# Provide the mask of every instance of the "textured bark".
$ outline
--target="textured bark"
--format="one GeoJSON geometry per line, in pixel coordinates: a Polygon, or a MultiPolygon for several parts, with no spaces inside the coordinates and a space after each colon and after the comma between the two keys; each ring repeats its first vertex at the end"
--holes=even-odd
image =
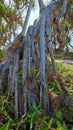
{"type": "Polygon", "coordinates": [[[9,67],[9,85],[11,89],[12,87],[12,81],[13,69],[13,64],[10,64],[9,67]]]}
{"type": "Polygon", "coordinates": [[[32,31],[32,27],[31,25],[28,29],[27,34],[27,38],[28,50],[28,74],[30,72],[31,66],[31,37],[32,31]]]}
{"type": "Polygon", "coordinates": [[[19,112],[18,107],[18,77],[17,73],[19,69],[19,64],[20,54],[20,50],[18,48],[16,52],[15,51],[14,62],[14,68],[13,73],[14,71],[14,78],[13,76],[14,80],[13,78],[14,82],[13,87],[14,87],[15,99],[15,118],[18,118],[18,110],[19,112]]]}
{"type": "Polygon", "coordinates": [[[60,1],[58,0],[54,2],[53,2],[49,5],[47,6],[46,11],[47,15],[46,16],[46,32],[47,42],[47,46],[49,50],[50,53],[53,66],[53,67],[56,77],[58,77],[57,72],[56,65],[55,64],[55,60],[52,47],[52,42],[51,29],[50,30],[51,26],[51,21],[52,23],[55,17],[57,23],[59,32],[61,32],[61,29],[59,21],[60,17],[62,17],[65,13],[66,12],[67,0],[63,0],[65,1],[61,0],[60,1]],[[59,14],[58,11],[55,9],[58,8],[56,9],[61,8],[59,11],[59,14]]]}
{"type": "Polygon", "coordinates": [[[0,77],[0,90],[1,92],[3,88],[2,85],[2,79],[0,77]]]}
{"type": "Polygon", "coordinates": [[[25,42],[23,52],[23,57],[22,70],[22,78],[23,82],[22,85],[23,83],[22,88],[22,97],[23,101],[22,99],[23,107],[23,113],[26,113],[27,107],[27,84],[26,83],[28,71],[28,46],[27,42],[25,42]]]}
{"type": "Polygon", "coordinates": [[[67,0],[64,0],[63,3],[61,10],[61,18],[63,15],[63,18],[66,12],[67,2],[67,0]]]}
{"type": "Polygon", "coordinates": [[[41,82],[40,87],[40,102],[41,106],[45,112],[46,112],[49,106],[48,101],[49,103],[48,96],[47,98],[48,94],[47,93],[49,92],[45,90],[47,90],[46,85],[46,73],[45,69],[46,71],[45,65],[46,67],[46,52],[45,54],[46,45],[45,32],[46,18],[46,8],[43,3],[42,1],[38,0],[39,1],[40,11],[40,17],[41,15],[40,24],[40,78],[41,82]]]}
{"type": "Polygon", "coordinates": [[[23,37],[20,33],[13,41],[13,42],[9,44],[5,57],[4,61],[0,64],[0,73],[1,77],[4,77],[7,69],[8,69],[10,64],[13,63],[13,60],[15,52],[19,47],[20,49],[23,43],[23,37]]]}
{"type": "Polygon", "coordinates": [[[44,10],[45,4],[44,6],[43,0],[38,0],[38,1],[40,8],[40,13],[43,8],[44,10]]]}
{"type": "Polygon", "coordinates": [[[46,16],[45,12],[46,14],[45,10],[45,8],[42,12],[41,16],[40,27],[40,61],[41,59],[40,64],[40,68],[41,76],[41,80],[40,93],[40,102],[42,106],[42,107],[45,105],[44,102],[43,96],[45,99],[44,95],[45,97],[45,92],[44,94],[46,86],[46,81],[45,77],[46,79],[45,74],[45,43],[46,45],[45,40],[45,26],[46,16]]]}
{"type": "Polygon", "coordinates": [[[22,75],[23,85],[25,82],[27,77],[28,65],[28,46],[27,42],[25,42],[23,52],[23,57],[22,70],[22,75]]]}
{"type": "Polygon", "coordinates": [[[26,16],[23,27],[22,31],[22,35],[25,36],[25,34],[27,27],[30,15],[33,4],[34,0],[30,0],[30,1],[27,12],[26,16]]]}
{"type": "Polygon", "coordinates": [[[54,71],[56,78],[58,78],[57,68],[56,67],[54,54],[53,52],[52,45],[49,45],[49,48],[51,59],[54,71]]]}
{"type": "Polygon", "coordinates": [[[10,94],[12,91],[12,81],[13,69],[13,65],[11,64],[9,65],[9,69],[8,82],[8,92],[7,99],[9,99],[10,94]]]}
{"type": "MultiPolygon", "coordinates": [[[[60,16],[63,16],[66,10],[66,8],[67,0],[59,0],[51,2],[47,7],[43,4],[43,0],[38,0],[40,8],[40,19],[35,21],[33,25],[28,28],[27,35],[24,37],[31,9],[33,1],[34,0],[31,0],[28,8],[28,12],[26,16],[26,18],[22,31],[9,46],[7,50],[6,56],[4,62],[0,64],[0,87],[2,90],[2,78],[7,76],[9,78],[8,83],[9,81],[9,87],[11,88],[11,92],[14,92],[15,96],[15,118],[18,118],[18,112],[20,112],[22,116],[22,114],[26,114],[27,110],[33,107],[34,106],[39,105],[40,102],[41,104],[41,109],[45,110],[44,111],[44,112],[48,112],[49,108],[49,103],[48,92],[46,86],[46,79],[47,75],[46,70],[46,62],[47,64],[46,58],[46,48],[48,48],[50,53],[54,70],[56,76],[57,76],[57,72],[55,62],[54,55],[52,47],[53,42],[52,44],[51,26],[55,18],[58,24],[60,16]],[[22,64],[21,68],[22,72],[22,83],[19,89],[18,81],[18,77],[16,74],[16,73],[19,69],[20,56],[21,56],[22,64]],[[40,77],[39,81],[36,81],[36,77],[35,74],[36,74],[36,70],[40,70],[40,77]],[[8,69],[9,71],[9,77],[8,75],[8,69]],[[31,73],[33,75],[30,75],[30,71],[31,73]],[[13,67],[11,66],[13,63],[13,67]],[[33,69],[36,68],[35,70],[33,69]],[[58,16],[59,14],[59,18],[58,16]],[[12,78],[11,76],[12,74],[12,78]]],[[[60,25],[58,25],[59,32],[61,31],[60,29],[60,25]]]]}
{"type": "MultiPolygon", "coordinates": [[[[4,61],[0,66],[0,71],[1,69],[0,74],[3,74],[8,67],[11,61],[13,61],[14,52],[17,48],[21,48],[19,47],[21,46],[23,42],[23,38],[22,33],[20,33],[9,46],[7,50],[7,53],[4,61]]],[[[66,10],[67,0],[58,0],[56,1],[55,1],[51,3],[46,7],[48,9],[45,11],[48,11],[48,19],[49,19],[46,23],[46,25],[48,21],[49,23],[52,22],[52,21],[54,18],[55,17],[58,15],[60,16],[65,13],[66,10]],[[56,9],[57,7],[57,11],[56,9]],[[49,15],[50,13],[50,17],[49,15]],[[59,12],[61,13],[58,13],[59,12]]],[[[40,6],[42,3],[43,2],[39,0],[40,6]]],[[[38,29],[37,28],[38,24],[35,28],[34,26],[34,30],[38,29]]],[[[34,36],[35,34],[35,32],[37,31],[34,31],[34,36]]],[[[41,6],[42,8],[43,10],[43,6],[41,6]]]]}

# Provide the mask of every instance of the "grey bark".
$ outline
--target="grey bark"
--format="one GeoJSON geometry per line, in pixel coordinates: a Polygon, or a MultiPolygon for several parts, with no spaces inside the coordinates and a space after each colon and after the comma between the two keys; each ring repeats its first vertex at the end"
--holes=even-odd
{"type": "Polygon", "coordinates": [[[10,64],[13,63],[14,54],[17,49],[20,48],[21,48],[21,47],[23,43],[23,35],[22,37],[21,33],[13,40],[14,41],[10,43],[7,49],[6,54],[4,60],[0,65],[0,73],[1,77],[4,77],[5,75],[6,70],[8,69],[10,64]]]}
{"type": "Polygon", "coordinates": [[[51,3],[51,4],[47,6],[46,10],[47,14],[46,19],[46,33],[48,44],[47,42],[48,45],[47,46],[50,52],[51,57],[54,70],[56,77],[58,77],[57,72],[56,65],[55,64],[55,60],[52,47],[52,43],[50,42],[52,42],[51,35],[51,28],[50,30],[51,26],[51,22],[53,22],[54,16],[56,19],[56,20],[58,27],[58,29],[61,33],[61,28],[59,22],[60,17],[63,16],[66,11],[67,1],[68,0],[58,0],[51,3]],[[54,14],[56,8],[58,7],[62,9],[59,9],[59,16],[56,16],[55,12],[54,14]],[[54,15],[55,14],[55,16],[54,15]]]}
{"type": "Polygon", "coordinates": [[[13,65],[11,64],[9,65],[9,69],[8,82],[8,92],[7,99],[9,99],[10,94],[12,91],[12,81],[13,69],[13,65]]]}
{"type": "Polygon", "coordinates": [[[25,82],[27,77],[28,65],[28,45],[26,41],[25,41],[23,49],[23,57],[22,70],[22,75],[23,85],[25,82]]]}
{"type": "Polygon", "coordinates": [[[45,6],[43,2],[43,0],[38,0],[38,1],[40,8],[40,13],[41,11],[45,6]]]}
{"type": "Polygon", "coordinates": [[[31,37],[32,31],[32,27],[31,25],[28,29],[27,34],[27,38],[28,50],[28,74],[30,72],[31,66],[31,37]]]}
{"type": "MultiPolygon", "coordinates": [[[[5,71],[7,69],[11,61],[13,61],[14,52],[17,48],[20,48],[20,46],[22,45],[23,42],[23,36],[22,36],[22,33],[21,32],[9,46],[7,50],[7,53],[4,62],[0,65],[0,69],[1,71],[0,71],[0,75],[3,74],[5,71]]],[[[57,0],[58,1],[52,2],[51,4],[47,6],[48,9],[47,11],[49,10],[52,10],[52,14],[54,14],[54,13],[57,7],[59,6],[59,8],[62,7],[62,4],[63,4],[63,8],[61,10],[63,9],[64,11],[63,12],[65,13],[66,9],[67,0],[57,0]],[[64,3],[63,3],[64,2],[64,3]],[[64,8],[65,7],[65,8],[64,8]]],[[[41,6],[42,1],[39,0],[39,2],[41,6]]],[[[58,11],[58,12],[61,12],[61,11],[58,11]]],[[[43,7],[42,5],[41,7],[43,7]]],[[[59,15],[61,15],[61,13],[59,15]]],[[[37,27],[36,28],[34,27],[36,29],[37,27]]],[[[62,14],[64,14],[62,13],[62,14]]],[[[56,15],[56,14],[55,14],[56,15]]],[[[54,16],[53,16],[54,17],[54,16]]],[[[51,17],[52,18],[52,17],[51,17]]],[[[49,19],[49,18],[48,19],[49,19]]],[[[50,19],[51,20],[51,19],[50,19]]],[[[51,21],[52,22],[52,21],[51,21]]]]}
{"type": "Polygon", "coordinates": [[[30,0],[30,1],[27,12],[24,23],[22,31],[22,35],[25,36],[25,34],[27,27],[29,19],[31,12],[31,11],[33,4],[34,0],[30,0]]]}
{"type": "MultiPolygon", "coordinates": [[[[24,84],[22,85],[22,98],[23,98],[23,113],[26,113],[26,110],[27,110],[27,84],[26,84],[26,80],[27,80],[27,73],[28,73],[28,44],[27,44],[27,41],[26,40],[24,45],[24,49],[23,49],[23,63],[22,63],[22,80],[23,80],[23,83],[22,84],[24,84]]],[[[27,39],[26,39],[27,40],[27,39]]]]}
{"type": "Polygon", "coordinates": [[[45,10],[45,8],[41,15],[40,28],[40,61],[41,59],[40,64],[40,68],[41,76],[41,80],[40,93],[40,101],[43,107],[43,100],[44,92],[46,85],[45,72],[45,43],[46,45],[45,38],[45,23],[46,19],[45,12],[46,14],[45,10]]]}
{"type": "Polygon", "coordinates": [[[52,11],[51,10],[47,8],[46,11],[47,9],[46,22],[46,33],[47,43],[47,47],[49,50],[52,62],[53,66],[54,72],[57,78],[57,70],[55,62],[54,53],[53,52],[52,43],[51,30],[51,24],[50,26],[51,22],[52,11]],[[49,16],[49,20],[48,18],[49,16]]]}
{"type": "Polygon", "coordinates": [[[46,18],[46,8],[43,3],[43,1],[37,0],[39,1],[40,11],[41,15],[40,13],[41,16],[39,17],[41,17],[40,22],[40,77],[41,81],[40,88],[40,102],[41,106],[45,112],[47,109],[48,101],[47,94],[48,92],[46,90],[46,72],[45,71],[46,67],[45,69],[46,63],[46,55],[45,51],[46,45],[45,32],[46,18]]]}
{"type": "Polygon", "coordinates": [[[61,17],[64,16],[65,12],[66,13],[67,1],[68,0],[64,0],[63,3],[61,10],[61,17]]]}
{"type": "Polygon", "coordinates": [[[16,52],[15,51],[14,62],[14,70],[13,71],[14,75],[13,79],[14,77],[13,81],[14,79],[14,84],[13,84],[15,95],[15,117],[17,120],[18,116],[18,110],[19,112],[18,107],[18,77],[17,73],[19,69],[19,64],[20,54],[20,50],[18,48],[16,52]]]}
{"type": "MultiPolygon", "coordinates": [[[[23,27],[22,31],[9,46],[8,48],[4,62],[0,66],[0,77],[2,78],[3,73],[5,76],[5,72],[9,69],[10,63],[14,63],[13,69],[12,86],[12,91],[15,92],[15,117],[18,118],[18,114],[19,110],[18,108],[20,100],[22,100],[22,105],[20,105],[20,107],[22,106],[23,108],[23,114],[26,114],[27,108],[28,105],[28,108],[32,107],[32,106],[37,104],[36,101],[38,94],[36,94],[36,84],[35,86],[34,81],[35,79],[33,74],[33,79],[32,80],[29,76],[29,73],[32,66],[33,68],[36,61],[40,63],[40,74],[41,72],[40,79],[41,83],[40,86],[40,94],[39,94],[40,98],[40,102],[42,106],[42,107],[45,111],[48,110],[49,105],[48,94],[47,95],[48,91],[46,89],[46,71],[45,73],[46,65],[46,43],[49,48],[55,72],[56,76],[57,74],[57,72],[55,64],[54,56],[52,48],[51,29],[51,22],[53,22],[54,17],[57,17],[57,13],[56,15],[55,12],[57,7],[59,12],[60,12],[60,16],[65,13],[65,11],[64,6],[66,9],[66,0],[58,0],[53,2],[49,5],[46,7],[44,6],[43,1],[44,0],[38,0],[40,8],[40,18],[39,22],[34,23],[34,25],[28,29],[27,34],[24,38],[24,36],[26,29],[27,24],[26,21],[28,21],[29,15],[32,5],[33,4],[29,5],[28,12],[28,16],[26,16],[26,20],[23,27]],[[23,49],[22,48],[23,53],[22,60],[23,60],[22,67],[22,80],[23,78],[22,87],[22,91],[20,92],[20,89],[18,89],[18,85],[17,80],[18,80],[18,76],[16,76],[16,72],[18,71],[19,67],[20,53],[20,49],[22,45],[23,49]],[[40,36],[40,46],[39,53],[40,51],[40,56],[39,58],[38,49],[36,49],[37,42],[36,37],[38,37],[38,32],[40,36]],[[63,4],[63,12],[61,12],[61,8],[63,4]],[[34,60],[34,64],[32,64],[32,56],[34,60]],[[19,100],[19,96],[21,95],[21,97],[19,100]],[[39,62],[38,58],[39,59],[41,60],[39,62]],[[35,58],[36,56],[36,60],[35,62],[35,58]],[[35,44],[36,41],[36,45],[35,44]],[[19,91],[19,93],[17,92],[19,91]],[[22,94],[18,94],[20,93],[22,94]]],[[[10,68],[9,74],[10,73],[12,73],[10,68]]],[[[39,70],[39,65],[37,66],[38,70],[39,70]]],[[[38,93],[39,93],[39,91],[37,87],[38,93]]],[[[33,0],[31,0],[32,3],[33,0]]],[[[9,78],[11,77],[10,75],[9,78]]],[[[39,99],[38,100],[39,102],[39,99]]]]}
{"type": "Polygon", "coordinates": [[[13,64],[10,64],[9,67],[9,84],[10,90],[12,87],[12,81],[13,69],[13,64]]]}
{"type": "Polygon", "coordinates": [[[0,90],[1,92],[3,88],[2,85],[2,78],[0,78],[0,90]]]}
{"type": "Polygon", "coordinates": [[[54,71],[56,78],[58,78],[58,72],[56,67],[54,54],[53,52],[52,45],[49,44],[49,48],[51,59],[54,71]]]}

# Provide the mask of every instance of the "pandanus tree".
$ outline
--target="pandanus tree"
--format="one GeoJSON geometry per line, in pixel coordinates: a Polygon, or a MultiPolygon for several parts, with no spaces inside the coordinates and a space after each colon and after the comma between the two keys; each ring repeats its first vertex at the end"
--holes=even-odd
{"type": "Polygon", "coordinates": [[[53,26],[56,26],[58,31],[60,35],[62,30],[60,23],[60,19],[65,17],[67,4],[67,0],[61,0],[51,1],[51,3],[46,6],[44,4],[43,0],[38,0],[40,11],[40,16],[39,20],[36,20],[32,26],[29,26],[27,32],[25,36],[25,33],[30,14],[33,4],[33,0],[30,0],[27,13],[22,30],[20,34],[10,43],[7,49],[7,52],[4,60],[0,65],[0,89],[3,89],[3,82],[7,80],[9,93],[13,93],[15,96],[14,107],[13,105],[15,112],[15,118],[18,118],[20,112],[20,115],[26,114],[26,111],[34,106],[40,105],[43,112],[48,113],[49,111],[49,97],[47,89],[47,77],[49,76],[49,72],[47,56],[48,50],[50,54],[53,67],[56,78],[58,78],[58,75],[55,63],[55,60],[52,45],[53,44],[52,37],[52,32],[51,30],[53,26]],[[22,82],[20,84],[18,83],[19,79],[19,70],[21,70],[21,80],[22,82]],[[37,76],[38,74],[38,78],[37,76]]]}

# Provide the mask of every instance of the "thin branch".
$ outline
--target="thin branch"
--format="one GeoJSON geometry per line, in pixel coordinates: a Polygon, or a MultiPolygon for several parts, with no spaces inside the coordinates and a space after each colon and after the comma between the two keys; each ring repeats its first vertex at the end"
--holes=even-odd
{"type": "Polygon", "coordinates": [[[27,12],[26,16],[23,27],[22,32],[23,37],[24,36],[26,31],[29,19],[31,11],[33,4],[33,0],[30,0],[29,6],[27,12]]]}
{"type": "Polygon", "coordinates": [[[43,2],[43,0],[38,0],[38,1],[40,8],[40,12],[45,6],[43,2]]]}

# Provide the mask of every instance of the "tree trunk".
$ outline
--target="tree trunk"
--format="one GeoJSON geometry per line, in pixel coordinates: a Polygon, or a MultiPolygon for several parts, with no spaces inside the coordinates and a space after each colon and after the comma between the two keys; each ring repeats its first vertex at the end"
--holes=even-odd
{"type": "Polygon", "coordinates": [[[18,48],[17,51],[15,53],[14,60],[13,73],[13,86],[15,97],[15,108],[14,106],[15,110],[15,118],[18,118],[18,110],[19,112],[18,107],[18,73],[17,73],[19,69],[19,64],[20,54],[20,50],[18,48]]]}
{"type": "MultiPolygon", "coordinates": [[[[40,17],[39,21],[36,21],[33,26],[31,26],[28,28],[27,35],[24,37],[31,9],[33,1],[34,0],[31,0],[28,9],[28,13],[27,13],[24,25],[22,31],[9,46],[8,48],[4,62],[0,65],[0,89],[2,89],[2,81],[3,75],[6,76],[6,73],[8,69],[9,71],[9,85],[11,89],[11,93],[12,91],[15,95],[15,102],[14,106],[15,112],[15,118],[18,118],[19,114],[18,113],[20,112],[22,116],[22,114],[26,114],[27,110],[33,107],[34,106],[41,104],[41,109],[46,113],[48,112],[49,108],[49,99],[48,92],[46,84],[46,79],[47,75],[46,68],[46,63],[48,63],[48,61],[46,61],[46,47],[48,47],[50,52],[51,57],[54,70],[56,77],[57,75],[57,71],[55,63],[54,55],[52,47],[51,23],[52,23],[55,17],[59,14],[59,16],[63,15],[65,13],[66,9],[64,9],[64,7],[66,8],[67,1],[65,0],[58,0],[50,3],[47,7],[43,4],[43,0],[38,0],[40,8],[40,17]],[[18,75],[16,74],[19,70],[19,68],[20,60],[22,60],[22,64],[21,68],[22,72],[22,83],[21,85],[18,85],[18,75]],[[37,70],[39,74],[39,69],[40,71],[40,76],[38,76],[38,81],[37,79],[36,72],[37,70]],[[13,67],[9,65],[11,64],[9,63],[13,63],[13,67]],[[20,59],[20,55],[22,55],[22,58],[20,59]],[[39,38],[40,35],[40,40],[38,40],[39,38]],[[12,74],[12,79],[11,77],[12,74]],[[22,50],[21,48],[22,46],[22,50]]],[[[8,78],[8,74],[7,72],[7,76],[8,78]]]]}
{"type": "Polygon", "coordinates": [[[1,93],[3,88],[2,85],[2,78],[0,78],[0,91],[1,93]]]}
{"type": "Polygon", "coordinates": [[[22,35],[25,36],[25,34],[27,27],[30,15],[33,4],[34,1],[32,0],[30,0],[29,6],[27,12],[26,16],[23,27],[22,31],[22,35]]]}

